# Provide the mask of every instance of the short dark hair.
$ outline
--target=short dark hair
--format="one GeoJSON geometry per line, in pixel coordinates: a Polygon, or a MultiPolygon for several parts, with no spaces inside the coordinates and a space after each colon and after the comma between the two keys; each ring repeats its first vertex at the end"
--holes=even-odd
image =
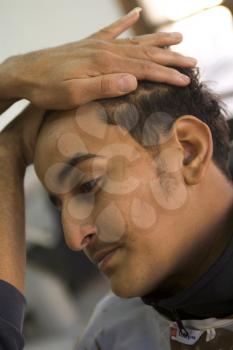
{"type": "Polygon", "coordinates": [[[139,82],[137,89],[133,92],[127,95],[98,101],[104,108],[106,112],[108,124],[120,125],[128,130],[131,135],[138,143],[142,145],[146,143],[143,139],[143,134],[149,116],[151,121],[149,127],[153,129],[153,133],[154,143],[158,143],[159,139],[161,133],[167,133],[171,128],[175,120],[184,115],[193,115],[208,125],[212,134],[213,144],[213,162],[220,168],[227,178],[231,178],[228,159],[230,150],[229,129],[227,122],[227,112],[219,97],[207,88],[206,84],[200,81],[198,69],[181,68],[177,69],[190,77],[191,83],[185,87],[179,87],[170,85],[163,83],[157,83],[146,81],[139,82]]]}

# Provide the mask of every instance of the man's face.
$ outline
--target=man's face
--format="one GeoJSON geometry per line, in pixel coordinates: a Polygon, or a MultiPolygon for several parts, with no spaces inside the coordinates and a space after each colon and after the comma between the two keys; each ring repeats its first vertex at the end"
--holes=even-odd
{"type": "Polygon", "coordinates": [[[51,117],[45,124],[39,137],[35,157],[35,165],[36,171],[41,181],[49,193],[56,199],[61,211],[62,222],[66,241],[70,248],[76,250],[82,249],[91,261],[98,265],[100,269],[110,280],[113,292],[123,297],[128,297],[144,295],[158,286],[172,274],[177,264],[183,242],[181,223],[185,225],[184,218],[187,205],[187,190],[179,171],[181,166],[181,159],[179,150],[160,145],[163,149],[159,156],[148,152],[133,139],[128,132],[119,126],[105,124],[103,107],[96,103],[91,103],[79,108],[75,111],[60,113],[51,117]]]}

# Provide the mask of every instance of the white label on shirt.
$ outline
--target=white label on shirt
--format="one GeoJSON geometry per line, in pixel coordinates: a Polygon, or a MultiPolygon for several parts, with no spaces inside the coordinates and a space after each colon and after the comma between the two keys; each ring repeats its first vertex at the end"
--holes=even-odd
{"type": "Polygon", "coordinates": [[[171,339],[172,339],[178,342],[188,345],[192,345],[196,343],[204,332],[203,330],[197,330],[193,329],[185,328],[187,330],[188,334],[186,337],[186,335],[182,335],[179,329],[176,325],[172,325],[170,328],[170,333],[171,339]]]}

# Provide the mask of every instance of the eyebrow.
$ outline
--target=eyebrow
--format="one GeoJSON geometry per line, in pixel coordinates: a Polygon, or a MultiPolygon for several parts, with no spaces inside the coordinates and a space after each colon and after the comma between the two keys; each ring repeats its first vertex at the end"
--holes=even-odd
{"type": "Polygon", "coordinates": [[[86,160],[93,158],[99,157],[103,158],[102,156],[91,153],[77,153],[76,155],[69,160],[63,168],[58,175],[58,182],[60,183],[64,182],[65,178],[70,174],[75,166],[86,160]]]}

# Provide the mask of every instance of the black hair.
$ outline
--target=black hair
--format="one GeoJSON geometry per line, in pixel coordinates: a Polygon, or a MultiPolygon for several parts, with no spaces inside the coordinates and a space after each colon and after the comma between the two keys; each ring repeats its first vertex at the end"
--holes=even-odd
{"type": "Polygon", "coordinates": [[[198,69],[182,68],[177,69],[190,77],[191,83],[185,87],[181,87],[170,85],[163,83],[157,83],[146,81],[139,82],[137,89],[133,92],[127,95],[98,101],[104,108],[106,112],[108,124],[120,125],[128,130],[131,135],[137,142],[146,147],[150,145],[152,136],[154,144],[158,143],[159,139],[161,133],[166,134],[172,127],[174,121],[183,115],[193,115],[208,125],[212,134],[213,144],[213,161],[222,171],[228,178],[231,178],[228,161],[230,147],[229,134],[229,129],[227,123],[227,113],[224,106],[220,101],[219,97],[209,90],[205,84],[199,80],[199,73],[198,69]],[[150,133],[144,131],[147,130],[154,131],[150,133]],[[150,123],[147,122],[149,117],[150,123]]]}

